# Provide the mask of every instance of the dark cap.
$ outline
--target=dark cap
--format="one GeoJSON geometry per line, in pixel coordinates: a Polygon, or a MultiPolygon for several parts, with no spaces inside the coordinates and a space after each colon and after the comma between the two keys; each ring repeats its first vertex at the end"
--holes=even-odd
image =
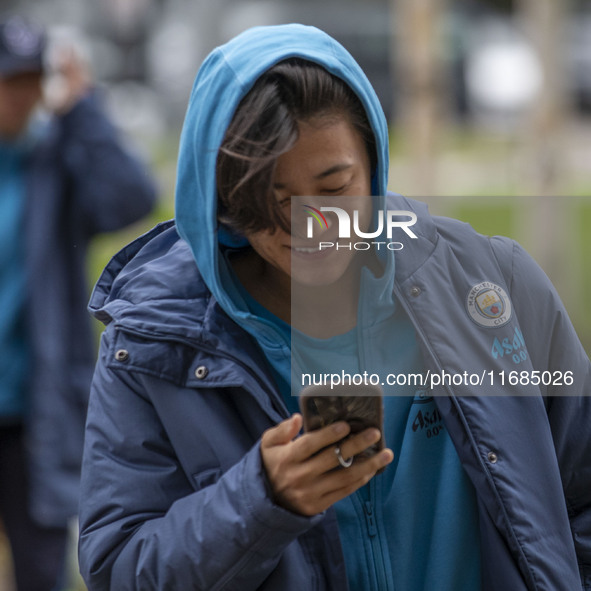
{"type": "Polygon", "coordinates": [[[7,76],[29,72],[43,72],[43,54],[46,44],[46,37],[43,29],[20,16],[13,16],[0,22],[0,76],[7,76]]]}

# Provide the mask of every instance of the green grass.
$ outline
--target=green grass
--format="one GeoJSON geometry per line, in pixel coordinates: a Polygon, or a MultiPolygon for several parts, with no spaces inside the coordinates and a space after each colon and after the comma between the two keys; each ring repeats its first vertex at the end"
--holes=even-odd
{"type": "Polygon", "coordinates": [[[591,306],[588,305],[591,300],[591,202],[587,201],[580,206],[579,217],[579,225],[578,230],[580,234],[580,243],[582,258],[581,281],[583,309],[577,312],[577,326],[581,338],[588,352],[591,352],[591,306]]]}
{"type": "Polygon", "coordinates": [[[485,235],[501,235],[510,237],[516,239],[514,223],[516,214],[515,207],[503,200],[497,204],[494,199],[479,198],[479,201],[487,201],[487,204],[463,203],[452,207],[448,215],[457,219],[470,223],[474,228],[478,232],[485,235]]]}

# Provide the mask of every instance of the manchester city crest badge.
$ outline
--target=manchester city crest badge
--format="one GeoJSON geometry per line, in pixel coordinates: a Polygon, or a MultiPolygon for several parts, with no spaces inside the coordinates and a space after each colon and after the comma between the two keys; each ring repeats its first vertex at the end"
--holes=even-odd
{"type": "Polygon", "coordinates": [[[484,281],[472,287],[469,292],[466,303],[468,312],[471,318],[479,325],[485,327],[500,327],[506,324],[510,320],[512,313],[512,308],[510,299],[505,290],[501,287],[489,281],[484,281]]]}

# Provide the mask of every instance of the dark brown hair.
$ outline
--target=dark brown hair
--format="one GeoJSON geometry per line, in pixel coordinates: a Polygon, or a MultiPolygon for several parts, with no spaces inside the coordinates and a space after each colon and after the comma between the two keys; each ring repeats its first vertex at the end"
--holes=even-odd
{"type": "Polygon", "coordinates": [[[345,116],[360,134],[367,146],[372,174],[377,161],[374,135],[360,100],[346,83],[315,63],[296,58],[279,62],[263,74],[241,101],[228,128],[218,154],[216,170],[218,197],[218,218],[239,233],[271,230],[279,226],[289,232],[289,226],[281,213],[273,192],[272,181],[278,157],[292,148],[298,139],[298,123],[318,117],[345,116]]]}

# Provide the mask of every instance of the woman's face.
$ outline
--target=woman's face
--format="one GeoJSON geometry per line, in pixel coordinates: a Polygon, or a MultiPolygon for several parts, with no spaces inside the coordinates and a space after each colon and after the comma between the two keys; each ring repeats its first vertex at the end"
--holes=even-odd
{"type": "MultiPolygon", "coordinates": [[[[371,179],[370,162],[365,143],[359,133],[344,116],[333,115],[314,119],[299,124],[299,138],[292,149],[278,158],[273,183],[275,194],[286,219],[292,220],[292,196],[323,197],[322,205],[327,205],[326,197],[334,198],[332,205],[348,210],[359,209],[359,228],[369,227],[371,219],[371,179]],[[360,197],[356,199],[338,199],[345,196],[360,197]]],[[[303,231],[288,233],[279,228],[251,233],[246,236],[253,248],[265,263],[263,276],[270,284],[290,286],[290,280],[308,286],[325,286],[334,284],[346,275],[357,255],[345,249],[334,249],[318,250],[318,241],[338,242],[338,227],[336,214],[326,214],[328,228],[319,233],[315,230],[314,240],[306,239],[303,213],[293,220],[293,228],[303,228],[303,231]]],[[[314,207],[320,204],[313,199],[306,200],[306,204],[314,207]]],[[[295,205],[294,215],[300,210],[295,205]]]]}

